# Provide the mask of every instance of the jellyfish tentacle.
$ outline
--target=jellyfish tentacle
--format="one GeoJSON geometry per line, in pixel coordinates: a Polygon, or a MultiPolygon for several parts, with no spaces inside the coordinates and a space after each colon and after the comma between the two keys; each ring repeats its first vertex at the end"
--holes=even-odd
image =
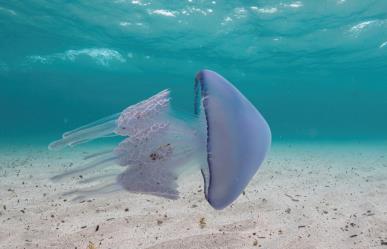
{"type": "Polygon", "coordinates": [[[110,121],[115,120],[119,117],[121,113],[115,113],[117,114],[110,115],[108,116],[95,121],[82,126],[72,130],[66,132],[61,136],[64,138],[68,137],[76,133],[87,130],[87,129],[92,128],[99,125],[103,124],[110,121]]]}
{"type": "Polygon", "coordinates": [[[65,178],[74,176],[82,172],[84,172],[93,168],[106,165],[106,164],[110,164],[115,161],[118,157],[117,155],[113,153],[109,153],[109,154],[98,157],[94,160],[85,164],[83,167],[72,170],[69,171],[53,177],[52,178],[53,181],[61,180],[65,178]]]}
{"type": "Polygon", "coordinates": [[[111,152],[110,148],[109,150],[107,150],[99,152],[94,153],[90,155],[85,156],[83,159],[86,160],[100,156],[106,154],[111,153],[111,152]]]}
{"type": "Polygon", "coordinates": [[[76,197],[72,199],[74,200],[73,201],[79,200],[88,197],[106,194],[116,192],[123,189],[122,188],[121,186],[115,182],[112,183],[110,183],[101,185],[93,186],[89,188],[85,189],[78,189],[64,193],[64,196],[70,196],[72,195],[76,197]]]}
{"type": "Polygon", "coordinates": [[[58,150],[63,148],[67,146],[74,146],[78,144],[84,143],[97,138],[113,135],[114,130],[116,127],[116,120],[110,120],[106,122],[85,129],[81,129],[75,132],[68,134],[61,139],[53,142],[49,144],[49,150],[58,150]]]}
{"type": "Polygon", "coordinates": [[[77,183],[82,184],[88,184],[98,182],[102,180],[106,181],[104,180],[110,179],[114,180],[117,176],[118,174],[117,172],[115,173],[106,174],[102,175],[99,175],[82,180],[77,183]]]}

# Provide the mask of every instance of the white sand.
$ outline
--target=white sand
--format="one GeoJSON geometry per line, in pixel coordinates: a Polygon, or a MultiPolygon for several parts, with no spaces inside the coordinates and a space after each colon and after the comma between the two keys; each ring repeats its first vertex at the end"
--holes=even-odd
{"type": "Polygon", "coordinates": [[[71,163],[77,164],[86,149],[82,147],[78,150],[59,153],[48,152],[45,148],[29,147],[2,147],[0,158],[0,249],[29,248],[92,249],[91,242],[99,249],[158,248],[263,248],[267,249],[290,248],[298,249],[327,248],[387,248],[383,241],[387,242],[387,145],[315,144],[275,144],[268,159],[241,197],[230,207],[222,211],[213,210],[204,200],[201,177],[199,173],[186,177],[180,189],[182,198],[175,201],[149,196],[124,192],[94,198],[84,202],[64,201],[60,194],[77,187],[75,179],[53,184],[48,178],[61,172],[71,163]]]}

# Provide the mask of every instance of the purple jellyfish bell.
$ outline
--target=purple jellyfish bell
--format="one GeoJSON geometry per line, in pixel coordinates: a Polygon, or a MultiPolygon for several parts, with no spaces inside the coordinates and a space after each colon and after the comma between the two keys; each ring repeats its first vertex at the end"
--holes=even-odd
{"type": "Polygon", "coordinates": [[[50,144],[48,149],[59,149],[84,143],[101,137],[120,136],[122,140],[114,148],[88,156],[83,166],[65,172],[52,178],[56,181],[72,176],[76,176],[82,172],[83,178],[79,180],[80,188],[67,193],[81,199],[86,196],[123,190],[131,192],[148,194],[173,199],[179,198],[178,181],[181,174],[188,169],[201,170],[204,180],[206,199],[215,210],[225,208],[237,198],[250,181],[265,158],[271,142],[271,134],[268,124],[252,104],[229,82],[213,71],[203,70],[197,74],[195,86],[195,115],[187,115],[178,114],[171,109],[169,91],[165,90],[118,113],[63,134],[62,138],[50,144]],[[93,170],[101,166],[105,170],[93,170]]]}
{"type": "Polygon", "coordinates": [[[202,172],[205,183],[205,195],[210,205],[216,209],[223,209],[233,202],[241,193],[255,174],[257,170],[262,163],[269,149],[271,142],[271,134],[270,129],[266,121],[258,111],[231,83],[215,72],[208,70],[202,70],[197,74],[195,87],[196,97],[195,111],[197,114],[200,110],[198,100],[201,95],[201,103],[204,110],[207,123],[207,161],[208,167],[203,167],[202,172]]]}

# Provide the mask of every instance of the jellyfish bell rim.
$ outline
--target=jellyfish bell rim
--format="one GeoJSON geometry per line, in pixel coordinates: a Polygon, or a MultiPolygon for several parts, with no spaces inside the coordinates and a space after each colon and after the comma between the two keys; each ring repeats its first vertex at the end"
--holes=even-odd
{"type": "Polygon", "coordinates": [[[195,114],[199,114],[202,109],[205,115],[207,126],[207,168],[202,169],[202,175],[204,179],[205,196],[210,205],[216,209],[223,209],[235,201],[249,183],[264,160],[269,150],[271,143],[271,133],[270,128],[265,119],[243,94],[228,81],[216,72],[205,69],[197,73],[195,79],[195,114]]]}

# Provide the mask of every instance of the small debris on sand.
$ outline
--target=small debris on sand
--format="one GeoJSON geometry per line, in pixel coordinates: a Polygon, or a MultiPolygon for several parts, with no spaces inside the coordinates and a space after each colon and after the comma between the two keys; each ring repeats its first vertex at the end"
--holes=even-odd
{"type": "Polygon", "coordinates": [[[294,197],[288,194],[285,194],[285,196],[289,197],[292,201],[297,202],[299,202],[299,200],[294,198],[294,197]]]}
{"type": "Polygon", "coordinates": [[[205,219],[206,218],[202,217],[199,222],[200,228],[203,229],[206,225],[207,224],[205,219]]]}
{"type": "Polygon", "coordinates": [[[87,247],[87,249],[97,249],[95,245],[94,246],[94,242],[93,244],[90,240],[89,243],[87,247]]]}

